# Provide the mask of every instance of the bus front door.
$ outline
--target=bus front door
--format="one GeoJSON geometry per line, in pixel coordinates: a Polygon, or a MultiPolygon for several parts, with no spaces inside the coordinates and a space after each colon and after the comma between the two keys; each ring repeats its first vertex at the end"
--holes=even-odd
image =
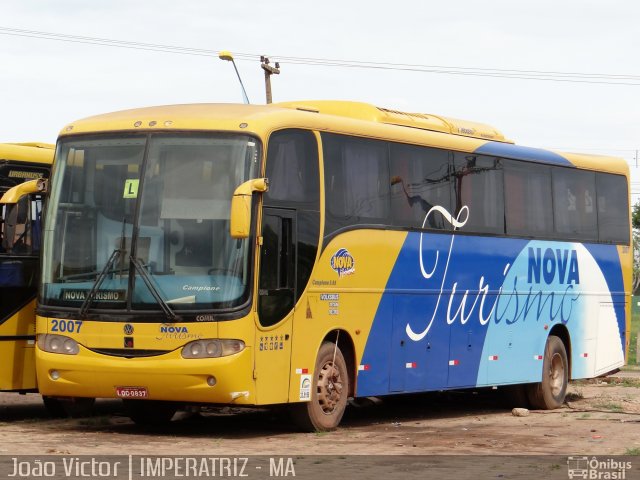
{"type": "Polygon", "coordinates": [[[36,390],[35,365],[35,299],[39,273],[39,248],[41,200],[25,196],[16,205],[2,205],[3,214],[2,231],[2,248],[0,252],[0,390],[13,391],[36,390]]]}
{"type": "Polygon", "coordinates": [[[295,210],[276,208],[263,208],[262,243],[260,253],[260,267],[258,299],[258,326],[256,333],[255,371],[257,398],[259,404],[287,403],[288,399],[291,355],[291,339],[295,297],[296,261],[296,217],[295,210]]]}

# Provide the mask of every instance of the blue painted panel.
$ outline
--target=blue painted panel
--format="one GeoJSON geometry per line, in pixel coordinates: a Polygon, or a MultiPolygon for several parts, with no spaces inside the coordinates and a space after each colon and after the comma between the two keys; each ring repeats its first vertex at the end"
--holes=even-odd
{"type": "Polygon", "coordinates": [[[394,392],[428,390],[539,381],[542,373],[542,356],[549,331],[557,324],[568,330],[574,354],[572,368],[575,378],[593,376],[597,369],[622,362],[624,326],[623,280],[616,247],[611,245],[586,246],[575,243],[410,232],[407,236],[389,279],[364,352],[362,363],[376,365],[367,374],[359,376],[358,395],[380,395],[394,392]],[[602,303],[615,303],[609,314],[601,308],[602,303]],[[578,352],[586,352],[588,356],[576,357],[578,352]]]}
{"type": "Polygon", "coordinates": [[[485,155],[509,158],[519,160],[523,160],[549,164],[565,166],[571,167],[573,164],[557,153],[546,150],[516,145],[497,142],[488,142],[477,149],[474,153],[485,155]]]}

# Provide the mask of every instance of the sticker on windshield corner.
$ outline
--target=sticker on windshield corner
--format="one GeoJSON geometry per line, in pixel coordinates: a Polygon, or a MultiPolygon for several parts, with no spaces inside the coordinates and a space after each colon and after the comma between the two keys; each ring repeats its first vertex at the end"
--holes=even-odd
{"type": "Polygon", "coordinates": [[[126,179],[124,186],[123,198],[137,198],[138,193],[139,179],[126,179]]]}
{"type": "Polygon", "coordinates": [[[341,278],[345,276],[353,274],[355,271],[355,261],[352,255],[345,248],[341,248],[331,257],[330,262],[331,268],[338,273],[339,277],[341,278]]]}
{"type": "Polygon", "coordinates": [[[301,375],[300,382],[300,387],[299,400],[304,401],[311,401],[311,375],[301,375]]]}

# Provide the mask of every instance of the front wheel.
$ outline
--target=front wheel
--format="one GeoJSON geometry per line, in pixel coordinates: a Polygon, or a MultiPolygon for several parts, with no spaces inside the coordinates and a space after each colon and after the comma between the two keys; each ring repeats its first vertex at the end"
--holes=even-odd
{"type": "Polygon", "coordinates": [[[295,423],[305,431],[329,431],[335,429],[341,420],[346,408],[349,390],[349,377],[344,357],[336,344],[331,342],[324,342],[319,350],[314,371],[314,377],[312,381],[311,398],[309,402],[301,403],[292,405],[292,415],[295,423]]]}
{"type": "Polygon", "coordinates": [[[95,398],[67,397],[63,398],[44,396],[42,396],[43,402],[50,416],[57,418],[64,418],[68,417],[75,418],[87,417],[92,415],[95,402],[95,398]]]}
{"type": "Polygon", "coordinates": [[[145,426],[159,426],[169,423],[175,414],[178,408],[177,404],[173,402],[152,400],[133,400],[125,399],[123,402],[127,415],[138,425],[145,426]]]}
{"type": "Polygon", "coordinates": [[[529,401],[532,407],[536,409],[544,409],[549,410],[559,408],[564,402],[568,384],[569,370],[568,358],[564,344],[560,338],[552,335],[550,335],[547,340],[543,362],[542,382],[529,385],[527,393],[529,401]]]}

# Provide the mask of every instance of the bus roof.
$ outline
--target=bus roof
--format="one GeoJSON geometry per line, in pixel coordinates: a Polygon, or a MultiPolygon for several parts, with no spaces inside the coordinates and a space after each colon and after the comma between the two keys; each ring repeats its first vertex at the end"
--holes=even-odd
{"type": "Polygon", "coordinates": [[[272,131],[284,128],[304,128],[451,149],[466,152],[507,157],[521,160],[606,171],[628,175],[628,166],[624,160],[614,157],[565,153],[516,145],[496,129],[486,124],[421,113],[409,113],[377,107],[366,103],[342,101],[309,100],[262,105],[224,104],[193,104],[158,106],[114,112],[79,120],[68,125],[60,132],[60,136],[105,132],[212,130],[251,133],[267,138],[272,131]]]}
{"type": "Polygon", "coordinates": [[[276,105],[303,111],[341,116],[355,119],[445,133],[502,142],[514,143],[506,138],[498,130],[486,124],[421,113],[410,113],[378,107],[366,103],[341,101],[300,101],[296,102],[284,102],[276,105]]]}
{"type": "Polygon", "coordinates": [[[0,143],[0,162],[5,161],[13,161],[43,164],[52,164],[56,145],[44,143],[30,142],[28,143],[0,143]]]}

